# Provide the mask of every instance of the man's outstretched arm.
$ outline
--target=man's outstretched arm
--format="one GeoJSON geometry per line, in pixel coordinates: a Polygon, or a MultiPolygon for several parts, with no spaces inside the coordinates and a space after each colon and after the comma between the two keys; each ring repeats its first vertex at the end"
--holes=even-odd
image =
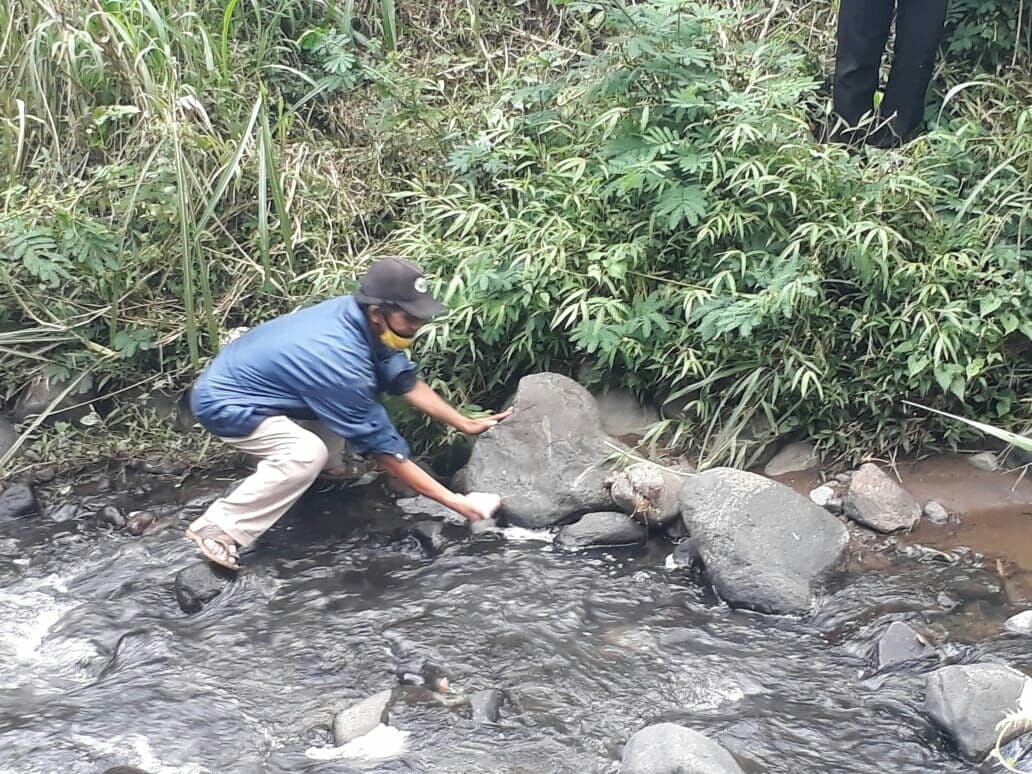
{"type": "Polygon", "coordinates": [[[436,420],[444,423],[466,434],[473,435],[481,434],[512,414],[512,409],[483,418],[477,419],[466,417],[461,414],[422,381],[417,381],[415,386],[403,395],[404,400],[410,405],[436,420]]]}
{"type": "Polygon", "coordinates": [[[408,459],[400,460],[390,454],[377,455],[377,461],[388,474],[395,476],[417,492],[434,500],[464,516],[473,523],[492,516],[500,501],[484,504],[483,498],[471,497],[456,493],[443,486],[412,461],[408,459]]]}

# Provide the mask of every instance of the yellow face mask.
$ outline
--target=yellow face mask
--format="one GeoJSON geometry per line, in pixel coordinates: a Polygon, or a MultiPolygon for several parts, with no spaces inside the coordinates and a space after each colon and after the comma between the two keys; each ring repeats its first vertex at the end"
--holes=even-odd
{"type": "Polygon", "coordinates": [[[414,338],[410,337],[406,338],[397,334],[388,327],[384,332],[380,334],[379,339],[385,346],[397,350],[407,349],[412,345],[414,338]]]}

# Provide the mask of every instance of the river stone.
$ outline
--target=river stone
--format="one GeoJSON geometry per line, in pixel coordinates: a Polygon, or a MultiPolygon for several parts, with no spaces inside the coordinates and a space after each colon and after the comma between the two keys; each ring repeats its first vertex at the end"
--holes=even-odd
{"type": "Polygon", "coordinates": [[[48,511],[46,515],[51,521],[58,522],[64,522],[74,520],[79,513],[80,509],[79,503],[71,502],[60,504],[48,511]]]}
{"type": "Polygon", "coordinates": [[[503,695],[501,691],[496,689],[488,689],[474,692],[470,697],[470,702],[473,720],[478,723],[493,723],[497,722],[501,705],[503,700],[503,695]]]}
{"type": "Polygon", "coordinates": [[[188,614],[199,612],[205,605],[221,593],[236,577],[236,573],[220,566],[205,561],[196,563],[182,570],[176,575],[174,583],[174,595],[181,609],[188,614]]]}
{"type": "Polygon", "coordinates": [[[930,501],[923,506],[923,516],[933,523],[940,525],[945,525],[949,523],[949,513],[944,506],[936,501],[930,501]]]}
{"type": "Polygon", "coordinates": [[[102,508],[97,514],[96,519],[98,523],[109,525],[116,529],[120,529],[126,526],[126,519],[118,508],[113,505],[109,505],[102,508]]]}
{"type": "Polygon", "coordinates": [[[1007,713],[1015,710],[1023,690],[1030,681],[1023,673],[1001,664],[982,663],[969,665],[951,665],[930,673],[926,679],[925,711],[937,726],[953,739],[965,759],[978,762],[994,747],[997,737],[996,725],[1007,713]]]}
{"type": "Polygon", "coordinates": [[[623,470],[612,473],[607,480],[610,487],[610,494],[615,505],[625,513],[643,517],[650,526],[662,526],[675,520],[680,513],[679,491],[685,476],[651,463],[635,463],[623,470]]]}
{"type": "Polygon", "coordinates": [[[729,468],[716,468],[686,479],[681,491],[682,515],[691,537],[689,544],[721,598],[734,607],[743,607],[767,613],[804,613],[810,610],[813,583],[838,561],[848,541],[848,531],[839,520],[785,485],[756,474],[729,468]]]}
{"type": "Polygon", "coordinates": [[[131,535],[140,536],[156,521],[156,515],[148,511],[136,511],[131,513],[126,521],[126,529],[131,535]]]}
{"type": "Polygon", "coordinates": [[[510,523],[527,528],[541,528],[565,522],[580,514],[612,508],[612,503],[605,484],[609,471],[609,459],[615,451],[627,449],[621,444],[616,444],[603,432],[596,404],[588,391],[567,377],[551,373],[541,373],[522,378],[513,400],[514,415],[477,437],[469,462],[456,476],[456,487],[463,492],[494,492],[502,497],[504,514],[510,523]]]}
{"type": "Polygon", "coordinates": [[[26,516],[38,512],[38,504],[30,484],[18,482],[10,485],[0,493],[0,520],[26,516]]]}
{"type": "Polygon", "coordinates": [[[911,529],[921,517],[921,508],[914,498],[888,475],[877,466],[871,463],[865,463],[853,476],[844,505],[845,512],[848,517],[866,526],[881,532],[889,532],[900,529],[911,529]]]}
{"type": "Polygon", "coordinates": [[[620,770],[621,774],[743,774],[742,770],[728,751],[702,734],[687,728],[671,723],[660,723],[641,730],[632,735],[623,749],[620,770]]]}
{"type": "MultiPolygon", "coordinates": [[[[50,405],[68,387],[68,382],[39,376],[23,390],[14,404],[12,414],[15,422],[20,423],[45,411],[50,405]]],[[[89,403],[96,400],[96,393],[91,390],[74,391],[59,402],[52,413],[47,416],[43,423],[52,424],[57,421],[76,422],[92,412],[89,403]]],[[[72,374],[71,379],[77,379],[79,374],[72,374]]]]}
{"type": "Polygon", "coordinates": [[[369,697],[337,713],[333,719],[332,728],[335,744],[339,746],[347,743],[370,732],[382,723],[387,724],[389,720],[389,708],[393,694],[392,690],[385,690],[369,697]]]}
{"type": "Polygon", "coordinates": [[[823,508],[827,508],[828,503],[835,498],[836,494],[834,487],[826,485],[821,485],[810,491],[809,495],[809,499],[817,505],[823,508]]]}
{"type": "Polygon", "coordinates": [[[562,527],[556,539],[557,545],[564,549],[573,550],[591,547],[618,546],[644,543],[647,538],[647,528],[626,514],[618,512],[595,512],[584,515],[578,522],[562,527]]]}
{"type": "Polygon", "coordinates": [[[660,420],[659,411],[654,406],[642,404],[634,394],[624,389],[611,389],[604,392],[600,391],[594,394],[604,431],[613,436],[621,436],[645,433],[651,425],[660,420]]]}
{"type": "Polygon", "coordinates": [[[444,533],[444,522],[435,520],[424,520],[411,525],[407,533],[416,539],[425,553],[431,555],[439,553],[446,543],[444,533]]]}
{"type": "Polygon", "coordinates": [[[972,455],[967,458],[970,464],[980,470],[988,472],[994,472],[1000,470],[1000,464],[999,459],[996,454],[990,451],[986,451],[972,455]]]}
{"type": "Polygon", "coordinates": [[[781,476],[789,473],[807,470],[816,466],[819,461],[815,447],[809,441],[801,441],[788,444],[776,453],[763,469],[764,475],[771,476],[781,476]]]}
{"type": "Polygon", "coordinates": [[[1014,633],[1028,636],[1032,636],[1032,610],[1027,610],[1010,617],[1004,624],[1004,628],[1008,631],[1014,633]]]}
{"type": "Polygon", "coordinates": [[[904,622],[894,620],[877,642],[877,668],[882,669],[893,664],[923,657],[935,652],[923,640],[917,632],[904,622]]]}

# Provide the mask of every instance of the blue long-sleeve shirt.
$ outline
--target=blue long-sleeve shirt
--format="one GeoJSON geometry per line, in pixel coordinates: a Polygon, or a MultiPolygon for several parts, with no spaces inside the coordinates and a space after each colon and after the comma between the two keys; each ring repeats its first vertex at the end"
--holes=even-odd
{"type": "Polygon", "coordinates": [[[380,393],[403,394],[416,385],[415,365],[402,353],[386,347],[374,339],[362,310],[351,296],[341,296],[263,323],[226,346],[203,372],[191,391],[190,406],[197,420],[209,431],[223,438],[247,437],[265,417],[283,415],[297,419],[317,418],[348,442],[350,450],[363,455],[385,453],[403,459],[411,455],[407,443],[398,433],[377,398],[380,393]]]}

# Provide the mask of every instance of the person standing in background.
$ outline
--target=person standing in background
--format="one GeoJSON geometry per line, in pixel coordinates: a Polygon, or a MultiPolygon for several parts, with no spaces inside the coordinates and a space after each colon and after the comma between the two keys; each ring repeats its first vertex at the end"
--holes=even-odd
{"type": "Polygon", "coordinates": [[[943,34],[948,0],[841,0],[837,27],[837,47],[833,91],[834,121],[833,141],[855,144],[865,143],[878,147],[896,147],[907,141],[918,129],[923,118],[925,97],[931,78],[938,46],[943,34]],[[896,35],[891,69],[881,104],[875,109],[874,96],[878,87],[881,61],[894,15],[896,35]]]}

